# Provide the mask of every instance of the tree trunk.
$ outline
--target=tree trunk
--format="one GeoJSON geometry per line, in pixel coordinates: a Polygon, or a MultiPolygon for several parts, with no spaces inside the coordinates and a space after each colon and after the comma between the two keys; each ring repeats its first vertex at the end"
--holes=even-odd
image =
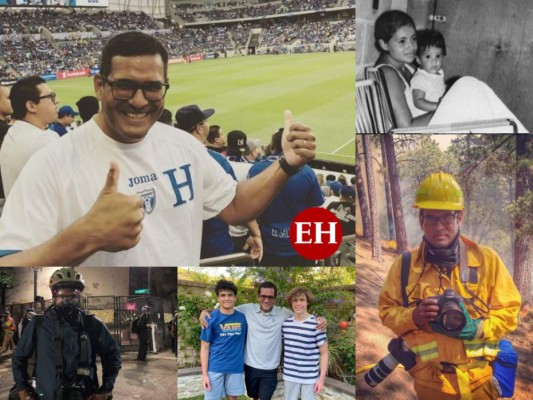
{"type": "Polygon", "coordinates": [[[394,146],[394,140],[392,134],[385,134],[384,139],[390,187],[395,230],[396,235],[397,253],[402,253],[408,249],[408,245],[404,219],[402,202],[396,158],[394,146]]]}
{"type": "Polygon", "coordinates": [[[360,156],[356,145],[356,163],[355,170],[356,184],[356,188],[359,205],[361,216],[363,232],[363,239],[370,239],[370,232],[371,228],[370,215],[368,206],[367,202],[366,191],[364,186],[364,182],[361,170],[360,160],[360,156]]]}
{"type": "Polygon", "coordinates": [[[371,226],[372,256],[372,258],[379,261],[382,259],[381,252],[379,225],[374,177],[372,161],[372,152],[368,135],[361,135],[363,146],[366,173],[367,177],[367,182],[369,202],[371,226]]]}
{"type": "MultiPolygon", "coordinates": [[[[533,300],[531,290],[531,266],[533,262],[533,240],[531,233],[517,233],[514,245],[514,269],[513,278],[518,290],[522,296],[523,304],[531,304],[533,300]]],[[[516,174],[516,202],[527,193],[533,191],[533,167],[531,163],[533,160],[533,155],[530,148],[529,152],[527,146],[533,146],[533,135],[516,135],[516,149],[517,161],[519,162],[516,174]]],[[[531,210],[523,210],[522,216],[515,220],[515,230],[522,228],[524,224],[526,218],[531,218],[531,210]]]]}
{"type": "Polygon", "coordinates": [[[381,151],[382,155],[383,171],[384,185],[386,202],[387,214],[388,228],[389,236],[388,240],[395,240],[395,232],[393,214],[391,196],[389,180],[388,175],[388,170],[384,137],[382,134],[380,137],[381,151]]]}

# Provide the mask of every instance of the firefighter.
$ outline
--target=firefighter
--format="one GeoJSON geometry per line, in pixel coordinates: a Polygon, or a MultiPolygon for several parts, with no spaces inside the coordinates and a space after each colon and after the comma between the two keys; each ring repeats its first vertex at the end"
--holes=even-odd
{"type": "Polygon", "coordinates": [[[408,370],[414,381],[414,389],[420,399],[445,400],[457,399],[466,400],[497,399],[500,395],[490,362],[496,357],[498,350],[498,341],[517,327],[521,298],[504,263],[493,249],[479,245],[459,233],[465,215],[463,197],[460,186],[452,176],[441,171],[430,175],[418,186],[414,207],[419,209],[419,223],[424,236],[419,247],[410,252],[410,260],[405,271],[402,285],[402,257],[398,257],[394,262],[383,285],[378,303],[381,322],[404,340],[416,356],[416,364],[408,370]]]}

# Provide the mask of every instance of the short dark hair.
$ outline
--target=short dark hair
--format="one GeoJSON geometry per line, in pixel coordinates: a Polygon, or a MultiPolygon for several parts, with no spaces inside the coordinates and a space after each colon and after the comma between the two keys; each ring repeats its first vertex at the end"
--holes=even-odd
{"type": "Polygon", "coordinates": [[[266,282],[261,283],[258,289],[258,297],[261,293],[261,289],[264,288],[273,288],[275,293],[274,296],[277,297],[277,288],[275,284],[269,281],[264,281],[266,282]]]}
{"type": "Polygon", "coordinates": [[[446,54],[446,48],[445,41],[443,35],[439,31],[430,29],[425,29],[417,32],[417,49],[416,53],[419,58],[429,47],[434,47],[442,49],[442,55],[445,56],[446,54]]]}
{"type": "Polygon", "coordinates": [[[13,110],[12,118],[20,120],[24,118],[27,113],[26,102],[31,101],[37,104],[40,102],[39,95],[40,97],[40,90],[36,87],[47,82],[39,76],[29,76],[19,80],[13,85],[9,96],[13,110]]]}
{"type": "Polygon", "coordinates": [[[130,31],[116,35],[107,42],[102,51],[102,56],[100,66],[100,73],[104,76],[109,76],[111,72],[112,58],[116,56],[122,56],[126,57],[148,55],[160,55],[164,64],[164,71],[165,79],[167,78],[168,62],[168,52],[163,44],[155,37],[139,31],[130,31]]]}
{"type": "Polygon", "coordinates": [[[220,291],[222,290],[233,291],[233,292],[236,297],[238,291],[237,287],[233,282],[222,279],[218,281],[215,287],[215,292],[218,297],[220,291]]]}
{"type": "Polygon", "coordinates": [[[272,135],[271,142],[271,150],[273,153],[282,151],[282,137],[284,128],[280,128],[272,135]]]}
{"type": "Polygon", "coordinates": [[[172,126],[172,115],[171,111],[167,109],[163,109],[159,118],[158,117],[158,122],[159,122],[172,126]]]}
{"type": "Polygon", "coordinates": [[[91,119],[93,115],[97,114],[99,110],[99,104],[98,99],[94,96],[84,96],[79,99],[76,103],[80,116],[84,123],[91,119]]]}
{"type": "Polygon", "coordinates": [[[220,126],[218,125],[211,125],[209,131],[207,138],[207,141],[212,144],[213,143],[214,143],[216,139],[220,136],[220,126]]]}
{"type": "Polygon", "coordinates": [[[397,10],[391,10],[383,13],[376,20],[374,28],[374,37],[375,41],[374,44],[377,50],[381,53],[385,53],[385,50],[380,46],[379,40],[383,40],[387,44],[398,29],[409,24],[416,30],[414,22],[410,16],[404,12],[397,10]]]}

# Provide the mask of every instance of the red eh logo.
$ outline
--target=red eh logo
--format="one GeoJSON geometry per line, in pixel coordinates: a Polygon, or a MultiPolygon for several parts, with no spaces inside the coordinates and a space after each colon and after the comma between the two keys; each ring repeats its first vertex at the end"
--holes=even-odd
{"type": "Polygon", "coordinates": [[[294,219],[291,224],[289,234],[292,246],[300,255],[308,259],[315,260],[323,259],[332,255],[338,248],[342,241],[342,227],[337,217],[331,212],[323,208],[316,207],[306,209],[299,213],[294,219]]]}

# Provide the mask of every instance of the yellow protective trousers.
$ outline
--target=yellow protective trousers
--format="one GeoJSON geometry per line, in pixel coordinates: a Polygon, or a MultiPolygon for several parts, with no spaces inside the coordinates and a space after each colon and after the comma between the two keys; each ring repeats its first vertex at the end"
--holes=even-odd
{"type": "MultiPolygon", "coordinates": [[[[421,385],[415,381],[414,386],[415,391],[419,400],[462,400],[461,395],[457,394],[444,393],[440,390],[421,385]]],[[[471,392],[471,400],[497,400],[500,396],[496,385],[490,380],[478,387],[471,392]]]]}

